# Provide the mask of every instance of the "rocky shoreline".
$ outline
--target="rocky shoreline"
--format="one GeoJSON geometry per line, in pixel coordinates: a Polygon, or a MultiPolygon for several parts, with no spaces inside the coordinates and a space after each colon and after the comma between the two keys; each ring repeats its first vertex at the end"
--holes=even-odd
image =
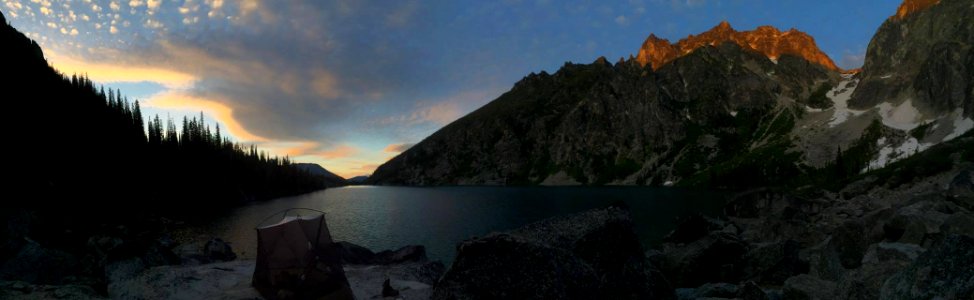
{"type": "MultiPolygon", "coordinates": [[[[959,162],[949,171],[893,186],[870,175],[835,192],[824,190],[804,196],[764,189],[738,195],[726,205],[724,216],[713,218],[698,215],[684,218],[657,248],[646,249],[639,243],[628,208],[622,203],[601,209],[548,219],[506,232],[495,232],[458,243],[456,258],[451,266],[429,261],[422,245],[378,252],[347,242],[335,243],[354,294],[360,299],[390,298],[413,299],[532,298],[590,299],[595,298],[632,299],[908,299],[923,298],[968,299],[974,296],[974,163],[959,162]]],[[[131,234],[125,235],[102,234],[88,237],[85,257],[43,247],[25,237],[11,258],[0,266],[0,299],[99,299],[104,297],[134,299],[253,299],[261,297],[250,285],[255,261],[238,259],[229,245],[214,237],[178,244],[166,235],[131,234]],[[103,274],[102,278],[78,274],[103,274]]]]}
{"type": "MultiPolygon", "coordinates": [[[[105,291],[99,291],[96,286],[68,278],[68,284],[36,284],[21,280],[0,280],[0,299],[241,299],[262,299],[261,295],[250,285],[256,264],[254,260],[237,260],[230,246],[219,239],[214,238],[200,242],[192,242],[154,250],[137,257],[107,262],[104,266],[107,287],[105,291]],[[169,264],[152,265],[157,256],[170,257],[169,264]]],[[[390,291],[382,289],[387,284],[401,299],[428,299],[432,293],[432,287],[446,269],[439,261],[428,261],[424,246],[408,246],[395,250],[388,250],[376,253],[363,247],[346,242],[340,242],[335,244],[340,250],[345,272],[356,298],[361,299],[381,298],[390,291]]],[[[52,270],[36,270],[42,273],[52,270]]]]}
{"type": "Polygon", "coordinates": [[[593,298],[656,299],[970,299],[974,292],[974,165],[963,163],[949,171],[895,187],[887,187],[871,176],[853,183],[836,193],[825,191],[811,198],[764,190],[741,195],[727,205],[725,217],[719,219],[697,216],[686,218],[665,238],[662,247],[641,253],[633,235],[630,216],[624,207],[612,207],[544,221],[511,231],[468,240],[460,244],[455,262],[434,287],[433,299],[528,298],[589,299],[593,298]]]}

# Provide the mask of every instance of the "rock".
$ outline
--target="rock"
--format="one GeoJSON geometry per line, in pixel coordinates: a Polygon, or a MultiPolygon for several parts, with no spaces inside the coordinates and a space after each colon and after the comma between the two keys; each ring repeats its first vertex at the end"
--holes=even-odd
{"type": "Polygon", "coordinates": [[[974,198],[974,175],[971,175],[974,171],[970,170],[963,170],[954,177],[949,184],[947,191],[949,196],[956,198],[964,197],[967,198],[974,198]]]}
{"type": "Polygon", "coordinates": [[[390,284],[390,279],[386,279],[383,283],[382,288],[382,296],[385,297],[396,297],[400,294],[398,290],[394,289],[390,284]]]}
{"type": "Polygon", "coordinates": [[[57,285],[34,285],[20,281],[0,281],[0,299],[20,299],[24,300],[43,299],[78,299],[82,300],[91,299],[105,299],[95,291],[91,286],[75,284],[57,285]]]}
{"type": "Polygon", "coordinates": [[[705,237],[687,245],[671,245],[663,247],[666,259],[662,270],[673,285],[679,287],[697,286],[709,282],[735,282],[740,279],[740,263],[748,248],[747,244],[734,235],[727,234],[722,232],[712,232],[705,237]]]}
{"type": "Polygon", "coordinates": [[[783,299],[788,300],[801,300],[806,299],[810,300],[819,299],[825,300],[834,298],[832,292],[837,288],[834,282],[823,280],[807,274],[801,274],[787,279],[784,284],[783,289],[783,299]]]}
{"type": "Polygon", "coordinates": [[[663,241],[672,243],[681,244],[689,243],[697,240],[705,236],[711,231],[718,230],[724,227],[723,223],[717,220],[698,214],[693,214],[681,220],[677,220],[678,226],[663,238],[663,241]]]}
{"type": "Polygon", "coordinates": [[[744,269],[745,277],[759,282],[780,285],[789,277],[799,274],[807,273],[809,270],[809,263],[799,258],[800,247],[798,242],[793,240],[786,240],[788,241],[778,242],[756,247],[747,254],[746,263],[744,269]]]}
{"type": "Polygon", "coordinates": [[[485,237],[465,241],[458,246],[457,256],[452,265],[434,289],[433,299],[472,298],[552,298],[575,299],[606,298],[673,298],[673,291],[644,258],[642,248],[635,234],[629,211],[616,207],[610,207],[541,221],[504,233],[492,233],[485,237]]]}
{"type": "Polygon", "coordinates": [[[13,257],[0,265],[0,280],[14,280],[40,284],[63,284],[68,282],[69,277],[81,275],[82,271],[80,260],[72,254],[59,250],[47,248],[29,239],[25,239],[23,245],[13,257]]]}
{"type": "Polygon", "coordinates": [[[833,231],[826,250],[835,254],[844,268],[849,269],[856,268],[861,265],[862,258],[869,244],[868,240],[864,239],[863,224],[857,221],[851,221],[844,223],[833,231]]]}
{"type": "Polygon", "coordinates": [[[958,213],[948,216],[941,226],[939,232],[944,235],[957,234],[974,234],[974,216],[966,213],[958,213]]]}
{"type": "Polygon", "coordinates": [[[726,283],[707,283],[695,288],[681,288],[676,290],[677,299],[682,299],[717,298],[733,298],[738,295],[739,289],[737,285],[726,283]]]}
{"type": "Polygon", "coordinates": [[[763,289],[760,288],[757,284],[752,281],[748,281],[741,285],[736,296],[738,298],[745,300],[767,300],[768,296],[763,289]]]}
{"type": "Polygon", "coordinates": [[[666,257],[663,252],[655,249],[650,249],[645,252],[644,255],[647,258],[645,259],[657,269],[662,268],[662,267],[665,262],[666,257]]]}
{"type": "Polygon", "coordinates": [[[230,245],[219,238],[213,238],[206,242],[203,249],[203,255],[212,261],[231,261],[237,258],[230,245]]]}
{"type": "Polygon", "coordinates": [[[375,264],[393,264],[405,262],[421,262],[429,260],[426,255],[425,247],[421,245],[409,245],[393,251],[391,250],[387,250],[377,253],[375,257],[375,264]]]}
{"type": "Polygon", "coordinates": [[[879,263],[894,260],[910,262],[916,259],[925,249],[915,244],[897,243],[885,243],[871,244],[863,258],[863,264],[870,263],[879,263]]]}
{"type": "Polygon", "coordinates": [[[885,299],[970,299],[974,296],[974,238],[967,235],[950,235],[939,245],[923,253],[911,264],[887,280],[880,291],[880,298],[885,299]]]}
{"type": "Polygon", "coordinates": [[[496,298],[554,298],[577,299],[597,297],[599,288],[599,278],[594,269],[568,250],[549,246],[518,236],[503,234],[494,234],[487,237],[466,241],[458,247],[458,253],[454,262],[434,290],[433,299],[468,298],[473,297],[496,298]]]}
{"type": "Polygon", "coordinates": [[[375,253],[369,249],[346,241],[340,241],[335,243],[336,251],[341,258],[341,263],[344,265],[359,265],[372,264],[375,260],[375,253]]]}
{"type": "Polygon", "coordinates": [[[430,299],[432,292],[432,287],[445,270],[441,262],[430,262],[422,263],[410,262],[401,264],[385,265],[354,265],[345,267],[345,272],[356,299],[370,299],[382,297],[382,290],[375,288],[382,285],[387,278],[390,286],[398,291],[402,299],[430,299]]]}
{"type": "Polygon", "coordinates": [[[201,240],[185,243],[175,247],[172,251],[179,257],[183,264],[192,265],[204,264],[222,261],[231,261],[236,259],[236,255],[229,244],[218,238],[207,238],[205,242],[201,240]]]}

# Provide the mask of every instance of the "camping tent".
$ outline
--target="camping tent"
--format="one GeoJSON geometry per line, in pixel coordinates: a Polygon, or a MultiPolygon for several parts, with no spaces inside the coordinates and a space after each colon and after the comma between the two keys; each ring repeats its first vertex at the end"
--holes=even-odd
{"type": "Polygon", "coordinates": [[[282,216],[278,222],[256,228],[258,239],[258,248],[256,264],[252,284],[263,296],[272,299],[352,299],[353,297],[325,221],[323,212],[309,209],[290,209],[270,216],[261,224],[278,215],[282,216]]]}

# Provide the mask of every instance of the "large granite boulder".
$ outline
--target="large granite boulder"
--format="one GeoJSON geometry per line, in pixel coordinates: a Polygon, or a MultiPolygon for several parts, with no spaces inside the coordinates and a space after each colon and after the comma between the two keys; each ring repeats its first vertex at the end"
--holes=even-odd
{"type": "Polygon", "coordinates": [[[741,268],[743,259],[748,250],[748,244],[735,235],[724,232],[712,232],[706,236],[694,242],[683,245],[664,245],[665,260],[662,268],[664,273],[675,287],[695,287],[708,282],[736,282],[741,279],[741,268]]]}
{"type": "Polygon", "coordinates": [[[761,283],[766,283],[778,285],[782,284],[786,279],[792,276],[809,272],[809,263],[800,258],[800,245],[797,241],[791,240],[781,242],[777,242],[763,245],[756,245],[746,256],[746,264],[743,271],[746,277],[761,283]]]}
{"type": "Polygon", "coordinates": [[[510,231],[464,241],[458,247],[458,254],[452,265],[434,289],[433,299],[495,299],[499,298],[520,299],[553,298],[558,299],[591,299],[595,298],[618,299],[640,299],[673,298],[673,290],[645,258],[640,244],[634,231],[630,213],[623,208],[611,207],[584,212],[570,216],[548,219],[510,231]]]}
{"type": "Polygon", "coordinates": [[[966,235],[950,235],[938,246],[924,252],[911,264],[887,280],[880,291],[880,298],[885,299],[971,299],[974,295],[974,238],[966,235]]]}

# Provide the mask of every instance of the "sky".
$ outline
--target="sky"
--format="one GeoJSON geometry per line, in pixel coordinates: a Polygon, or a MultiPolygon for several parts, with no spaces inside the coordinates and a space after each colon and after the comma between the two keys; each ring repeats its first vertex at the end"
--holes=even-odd
{"type": "Polygon", "coordinates": [[[799,29],[815,37],[818,46],[843,68],[861,67],[868,42],[882,22],[895,12],[900,0],[832,1],[778,0],[640,0],[606,1],[504,0],[394,1],[114,0],[102,1],[2,0],[0,10],[13,26],[39,42],[51,64],[65,74],[86,74],[96,83],[119,89],[132,100],[139,100],[145,114],[178,119],[203,113],[211,125],[217,124],[235,140],[299,162],[315,162],[344,177],[370,174],[376,167],[447,124],[495,99],[530,72],[554,72],[566,62],[589,63],[604,55],[612,61],[635,54],[649,33],[674,41],[709,29],[725,19],[737,30],[750,30],[760,25],[799,29]]]}

